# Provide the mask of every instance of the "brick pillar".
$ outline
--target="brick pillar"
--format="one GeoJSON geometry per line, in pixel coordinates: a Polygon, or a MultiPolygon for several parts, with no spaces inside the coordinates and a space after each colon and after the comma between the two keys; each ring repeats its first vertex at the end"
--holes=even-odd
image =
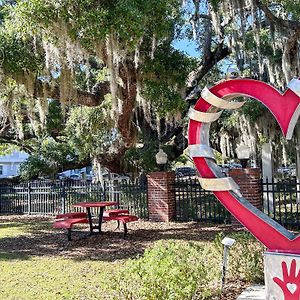
{"type": "Polygon", "coordinates": [[[174,186],[175,180],[175,172],[154,172],[147,175],[148,181],[148,201],[149,219],[150,221],[167,222],[174,220],[176,215],[175,200],[174,186]]]}
{"type": "MultiPolygon", "coordinates": [[[[242,169],[241,168],[237,169],[229,169],[229,176],[233,178],[238,185],[239,185],[241,194],[254,206],[261,210],[263,209],[262,201],[262,197],[260,185],[261,176],[261,172],[259,168],[246,168],[242,169]]],[[[232,217],[232,225],[236,225],[240,224],[236,219],[232,217]]]]}

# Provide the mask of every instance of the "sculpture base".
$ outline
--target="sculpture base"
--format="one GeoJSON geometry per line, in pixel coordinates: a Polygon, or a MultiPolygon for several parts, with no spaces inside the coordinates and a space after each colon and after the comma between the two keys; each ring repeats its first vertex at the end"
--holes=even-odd
{"type": "Polygon", "coordinates": [[[264,270],[265,278],[266,296],[266,300],[288,300],[299,299],[300,295],[300,255],[284,253],[266,251],[264,257],[264,270]]]}

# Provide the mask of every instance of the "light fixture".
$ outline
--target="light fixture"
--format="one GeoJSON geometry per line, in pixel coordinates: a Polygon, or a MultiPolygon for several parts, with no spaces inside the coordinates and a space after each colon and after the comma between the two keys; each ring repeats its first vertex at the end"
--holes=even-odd
{"type": "Polygon", "coordinates": [[[167,162],[167,158],[168,159],[167,155],[161,148],[158,153],[157,153],[155,157],[156,157],[156,162],[160,167],[162,171],[164,166],[167,162]]]}
{"type": "Polygon", "coordinates": [[[223,258],[222,275],[222,290],[223,290],[225,283],[226,274],[227,264],[229,248],[235,243],[235,240],[231,238],[225,237],[221,242],[224,246],[223,258]]]}
{"type": "Polygon", "coordinates": [[[225,246],[230,247],[234,244],[236,240],[235,240],[231,238],[226,237],[220,242],[225,246]]]}
{"type": "Polygon", "coordinates": [[[238,158],[241,162],[242,168],[246,168],[247,167],[247,163],[250,157],[250,147],[249,147],[246,145],[239,145],[236,149],[236,153],[238,158]]]}
{"type": "Polygon", "coordinates": [[[226,78],[229,79],[235,79],[240,77],[240,73],[239,69],[235,66],[232,66],[228,67],[226,74],[226,78]]]}

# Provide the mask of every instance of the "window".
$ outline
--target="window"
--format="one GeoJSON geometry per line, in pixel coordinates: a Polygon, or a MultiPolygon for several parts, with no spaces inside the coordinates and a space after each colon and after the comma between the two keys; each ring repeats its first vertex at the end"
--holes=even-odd
{"type": "Polygon", "coordinates": [[[3,175],[3,165],[0,165],[0,175],[3,175]]]}

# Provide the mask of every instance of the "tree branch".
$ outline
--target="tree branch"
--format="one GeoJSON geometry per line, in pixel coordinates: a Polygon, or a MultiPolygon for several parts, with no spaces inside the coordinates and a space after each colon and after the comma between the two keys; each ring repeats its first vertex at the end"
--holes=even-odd
{"type": "Polygon", "coordinates": [[[197,14],[196,12],[196,14],[192,16],[189,20],[190,21],[198,21],[199,19],[203,19],[212,20],[212,17],[210,15],[202,14],[197,14]]]}
{"type": "Polygon", "coordinates": [[[35,150],[31,147],[23,144],[22,141],[14,140],[9,137],[3,136],[1,136],[0,139],[0,143],[7,144],[9,144],[17,146],[22,150],[28,153],[31,153],[35,150]]]}
{"type": "MultiPolygon", "coordinates": [[[[110,91],[110,86],[108,81],[104,81],[106,82],[101,82],[97,84],[96,88],[94,88],[95,92],[93,93],[88,92],[80,90],[76,90],[74,94],[68,99],[70,103],[79,104],[91,107],[100,105],[104,101],[105,97],[110,91]]],[[[40,98],[45,97],[45,95],[50,98],[60,101],[60,88],[58,84],[53,87],[52,85],[46,82],[41,81],[40,79],[36,79],[34,88],[33,97],[40,98]]],[[[23,79],[18,78],[17,82],[26,85],[26,81],[22,78],[23,79]]]]}
{"type": "Polygon", "coordinates": [[[206,74],[221,60],[227,56],[231,53],[230,49],[226,46],[224,46],[224,42],[221,42],[221,43],[217,45],[216,49],[209,53],[211,54],[207,57],[203,57],[203,58],[198,68],[190,73],[188,76],[187,81],[187,96],[189,93],[206,74]]]}
{"type": "Polygon", "coordinates": [[[300,26],[300,22],[299,21],[284,19],[282,19],[274,15],[267,5],[262,3],[260,0],[255,0],[257,5],[265,14],[268,19],[279,26],[282,26],[289,29],[295,30],[299,30],[300,26]]]}
{"type": "MultiPolygon", "coordinates": [[[[102,82],[97,85],[94,93],[92,93],[80,90],[76,90],[73,96],[69,99],[68,99],[71,103],[78,104],[91,107],[95,106],[99,106],[104,100],[105,95],[110,93],[110,87],[109,82],[102,82]]],[[[40,81],[42,80],[37,79],[35,85],[34,95],[32,96],[39,98],[44,97],[46,92],[48,98],[57,99],[55,100],[60,100],[61,95],[60,94],[60,88],[57,84],[54,88],[50,84],[40,81]]]]}
{"type": "Polygon", "coordinates": [[[89,159],[84,159],[86,160],[78,161],[78,160],[70,162],[67,162],[60,166],[60,172],[67,171],[65,170],[79,169],[83,168],[89,165],[91,165],[91,160],[89,159]]]}

